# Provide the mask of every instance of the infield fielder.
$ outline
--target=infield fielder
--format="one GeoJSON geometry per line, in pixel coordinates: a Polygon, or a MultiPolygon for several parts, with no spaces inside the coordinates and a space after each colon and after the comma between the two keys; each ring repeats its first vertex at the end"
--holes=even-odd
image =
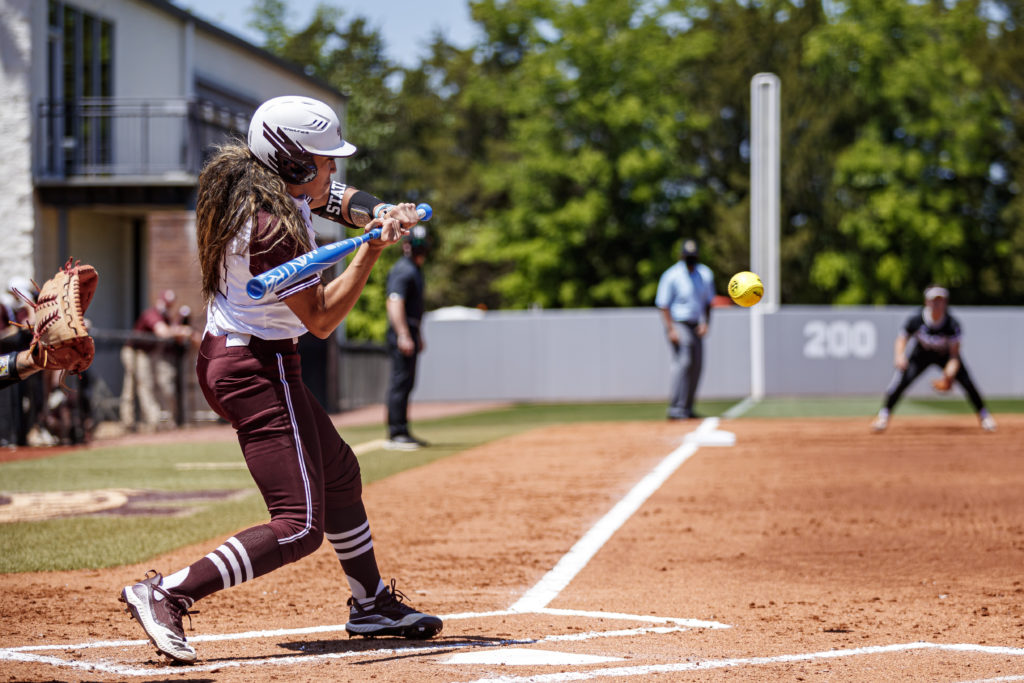
{"type": "Polygon", "coordinates": [[[932,364],[942,368],[943,376],[932,383],[938,391],[949,391],[954,380],[963,387],[979,418],[981,427],[987,431],[995,431],[996,425],[970,375],[961,357],[961,327],[958,321],[948,313],[949,291],[937,285],[931,285],[924,292],[925,305],[922,310],[908,318],[895,341],[894,352],[894,365],[897,371],[886,391],[884,404],[872,424],[873,431],[880,432],[887,428],[892,410],[906,389],[932,364]],[[914,344],[909,356],[905,353],[910,339],[914,344]]]}

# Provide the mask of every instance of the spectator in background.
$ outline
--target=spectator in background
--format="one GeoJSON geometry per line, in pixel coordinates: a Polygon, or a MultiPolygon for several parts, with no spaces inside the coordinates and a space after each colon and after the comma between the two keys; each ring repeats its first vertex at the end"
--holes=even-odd
{"type": "Polygon", "coordinates": [[[189,305],[181,305],[172,317],[171,330],[173,342],[167,350],[164,357],[172,369],[172,373],[175,399],[172,406],[174,422],[181,426],[185,421],[185,405],[184,401],[186,394],[185,377],[189,351],[193,348],[197,348],[201,342],[202,334],[192,326],[191,309],[189,305]]]}
{"type": "Polygon", "coordinates": [[[706,265],[699,263],[698,243],[692,239],[684,239],[679,261],[664,272],[659,281],[655,302],[661,313],[667,337],[672,351],[670,399],[667,416],[671,420],[700,417],[693,411],[696,392],[702,370],[703,354],[703,338],[708,330],[711,306],[715,296],[713,273],[706,265]]]}
{"type": "Polygon", "coordinates": [[[154,300],[154,305],[141,313],[133,328],[133,337],[122,347],[121,356],[124,372],[124,378],[120,400],[120,418],[125,429],[151,433],[158,429],[163,411],[169,410],[174,392],[175,369],[172,362],[166,361],[174,335],[169,310],[176,297],[174,291],[167,289],[154,300]],[[135,401],[137,396],[140,420],[136,420],[135,401]]]}
{"type": "Polygon", "coordinates": [[[409,396],[415,384],[417,359],[425,347],[421,331],[421,322],[424,309],[424,280],[422,270],[429,249],[426,230],[422,225],[415,225],[402,243],[403,255],[388,273],[386,308],[388,326],[386,338],[391,371],[386,398],[389,437],[385,447],[395,450],[415,450],[429,444],[411,435],[408,422],[408,408],[409,396]]]}

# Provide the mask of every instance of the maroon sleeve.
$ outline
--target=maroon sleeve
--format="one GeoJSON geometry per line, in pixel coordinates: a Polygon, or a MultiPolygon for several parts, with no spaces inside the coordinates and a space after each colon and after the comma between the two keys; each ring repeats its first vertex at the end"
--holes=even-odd
{"type": "MultiPolygon", "coordinates": [[[[253,230],[250,242],[250,257],[249,270],[252,275],[256,276],[282,264],[304,252],[292,235],[270,235],[278,220],[276,217],[264,211],[257,213],[257,223],[253,230]]],[[[314,286],[320,282],[319,275],[312,275],[277,292],[277,299],[282,299],[304,289],[314,286]]]]}
{"type": "Polygon", "coordinates": [[[165,322],[162,314],[155,308],[149,308],[142,312],[134,327],[135,330],[150,333],[154,331],[157,324],[161,322],[165,322]]]}

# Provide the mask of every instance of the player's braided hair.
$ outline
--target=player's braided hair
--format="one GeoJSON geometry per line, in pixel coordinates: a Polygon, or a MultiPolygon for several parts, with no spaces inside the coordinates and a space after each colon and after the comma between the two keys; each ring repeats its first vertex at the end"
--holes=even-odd
{"type": "Polygon", "coordinates": [[[270,248],[289,235],[299,247],[296,256],[312,248],[301,213],[288,193],[284,182],[278,175],[261,163],[243,141],[233,140],[218,147],[200,173],[196,212],[196,225],[199,261],[202,275],[202,293],[205,300],[210,301],[219,289],[221,272],[220,267],[221,259],[228,244],[250,219],[255,221],[257,212],[262,209],[278,219],[271,225],[270,248]]]}

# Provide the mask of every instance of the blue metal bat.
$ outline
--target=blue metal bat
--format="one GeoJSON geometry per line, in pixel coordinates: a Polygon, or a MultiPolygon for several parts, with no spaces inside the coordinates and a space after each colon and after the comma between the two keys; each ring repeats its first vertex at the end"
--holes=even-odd
{"type": "MultiPolygon", "coordinates": [[[[256,300],[262,299],[269,292],[276,291],[306,277],[323,271],[341,260],[367,241],[378,239],[381,235],[381,228],[375,228],[368,233],[326,245],[304,254],[250,279],[245,289],[250,298],[256,300]]],[[[415,207],[420,220],[428,221],[432,216],[432,208],[423,202],[415,207]]]]}

